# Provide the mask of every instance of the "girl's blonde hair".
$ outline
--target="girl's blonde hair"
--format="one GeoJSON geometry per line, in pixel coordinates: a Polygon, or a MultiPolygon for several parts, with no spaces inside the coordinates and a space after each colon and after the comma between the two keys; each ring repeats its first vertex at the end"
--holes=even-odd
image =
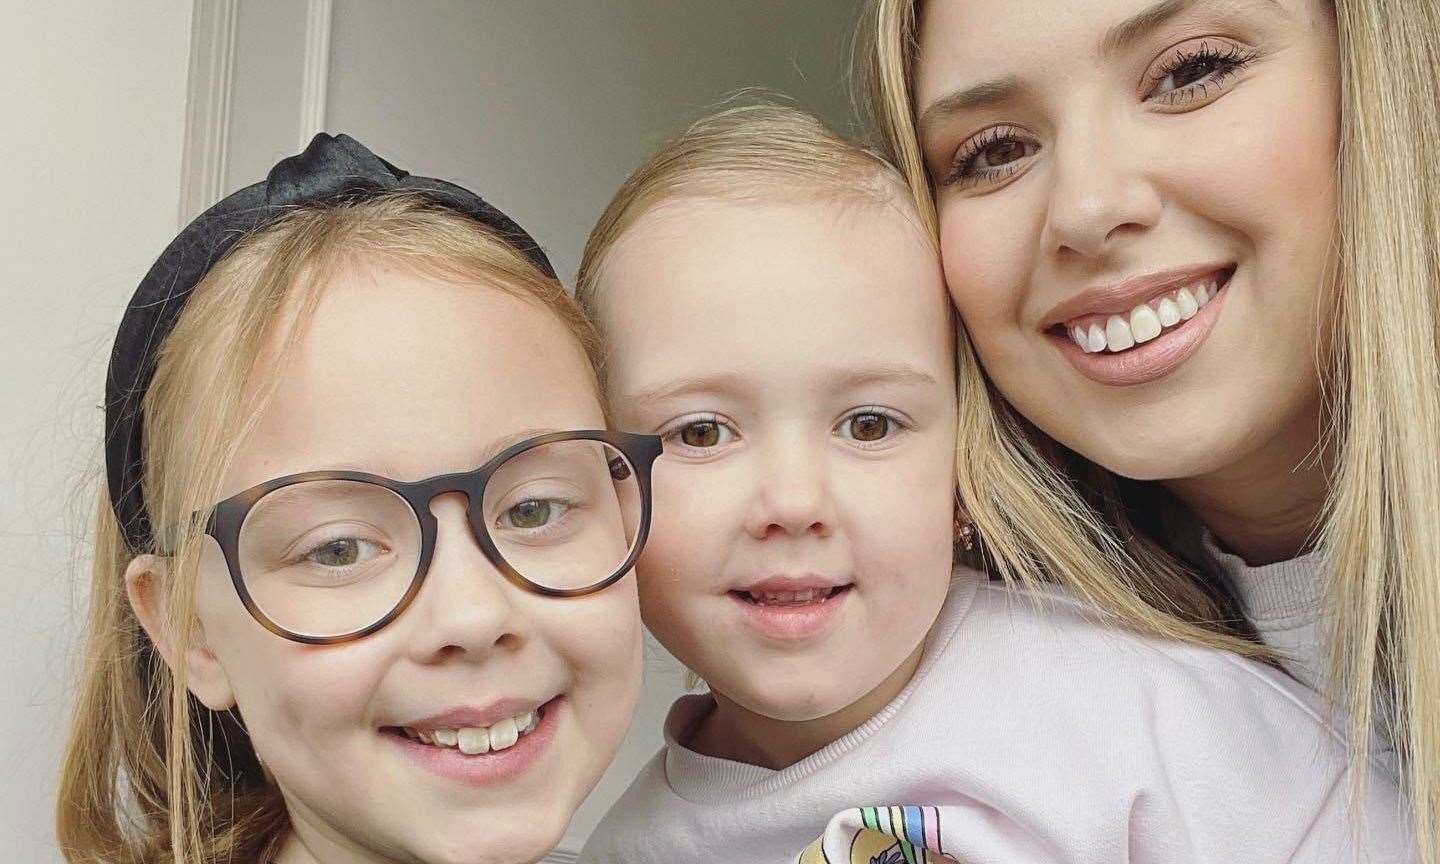
{"type": "Polygon", "coordinates": [[[128,549],[106,494],[100,494],[83,676],[63,764],[57,812],[59,842],[67,860],[76,864],[198,864],[269,861],[289,827],[279,790],[262,769],[237,711],[212,712],[187,692],[184,660],[193,620],[193,582],[203,541],[190,514],[208,512],[241,441],[263,408],[276,376],[336,269],[353,261],[382,260],[449,281],[501,290],[549,310],[565,325],[594,368],[599,337],[560,285],[483,224],[412,193],[400,193],[348,205],[298,209],[236,244],[197,285],[171,335],[160,349],[153,383],[144,397],[145,449],[144,495],[154,524],[185,526],[168,560],[160,610],[178,668],[170,669],[142,628],[127,598],[126,569],[138,553],[128,549]]]}
{"type": "MultiPolygon", "coordinates": [[[[1440,862],[1440,215],[1440,84],[1440,6],[1433,2],[1384,3],[1379,0],[1331,0],[1338,29],[1341,78],[1338,239],[1333,290],[1335,348],[1325,377],[1331,440],[1338,456],[1318,544],[1330,566],[1334,694],[1349,712],[1352,758],[1362,765],[1369,757],[1371,724],[1385,725],[1396,746],[1424,861],[1440,862]]],[[[1254,646],[1236,641],[1244,627],[1214,626],[1191,600],[1210,582],[1201,561],[1159,521],[1136,518],[1163,491],[1122,479],[1055,445],[1011,410],[973,368],[962,376],[960,485],[999,573],[1022,582],[1054,577],[1092,598],[1137,628],[1254,655],[1254,646]]],[[[938,222],[916,132],[912,85],[917,52],[917,4],[911,0],[869,0],[857,37],[857,99],[887,157],[902,170],[923,217],[934,231],[938,222]]]]}
{"type": "MultiPolygon", "coordinates": [[[[688,197],[740,201],[824,197],[881,203],[896,200],[896,191],[905,189],[904,179],[879,155],[838,135],[812,114],[769,98],[760,97],[717,110],[698,120],[658,150],[626,179],[599,219],[586,241],[577,277],[576,299],[597,321],[600,277],[607,254],[640,216],[667,202],[688,197]]],[[[912,211],[908,200],[900,199],[905,212],[912,211]]]]}

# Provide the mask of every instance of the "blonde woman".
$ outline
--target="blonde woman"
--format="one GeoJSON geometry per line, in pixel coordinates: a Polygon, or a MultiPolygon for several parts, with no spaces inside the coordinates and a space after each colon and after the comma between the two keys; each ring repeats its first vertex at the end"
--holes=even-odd
{"type": "Polygon", "coordinates": [[[993,401],[961,419],[959,485],[995,569],[1009,578],[1063,580],[1141,629],[1275,659],[1297,679],[1333,697],[1349,725],[1354,760],[1375,758],[1404,780],[1426,861],[1440,860],[1440,270],[1440,86],[1440,7],[1432,0],[1391,4],[1372,0],[1036,0],[1019,5],[995,0],[872,0],[862,27],[861,71],[876,130],[938,234],[948,285],[986,375],[962,374],[961,390],[993,401]]]}
{"type": "Polygon", "coordinates": [[[120,326],[107,378],[106,494],[101,499],[85,668],[58,798],[59,839],[68,862],[98,864],[532,863],[548,852],[619,746],[640,686],[640,627],[631,567],[648,529],[649,467],[661,450],[657,438],[607,433],[593,365],[595,337],[530,237],[503,214],[463,188],[397,170],[348,137],[319,135],[304,153],[278,163],[267,179],[230,195],[182,231],[143,281],[120,326]]]}

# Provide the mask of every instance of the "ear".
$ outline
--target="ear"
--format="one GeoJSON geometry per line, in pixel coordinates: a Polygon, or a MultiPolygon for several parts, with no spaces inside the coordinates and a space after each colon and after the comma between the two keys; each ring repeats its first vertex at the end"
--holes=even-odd
{"type": "MultiPolygon", "coordinates": [[[[170,570],[170,559],[147,554],[135,557],[126,568],[125,579],[128,599],[141,625],[172,672],[177,671],[180,647],[175,625],[166,612],[164,585],[170,570]]],[[[197,622],[190,628],[184,651],[186,674],[183,685],[211,710],[220,711],[235,707],[234,693],[224,669],[208,646],[202,625],[197,622]]]]}

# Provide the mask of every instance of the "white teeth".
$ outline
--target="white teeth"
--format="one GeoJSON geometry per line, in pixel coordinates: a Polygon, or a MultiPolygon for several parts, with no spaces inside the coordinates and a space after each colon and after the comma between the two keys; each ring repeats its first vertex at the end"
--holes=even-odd
{"type": "Polygon", "coordinates": [[[1163,327],[1169,327],[1178,323],[1181,319],[1181,311],[1175,300],[1167,296],[1161,299],[1160,303],[1158,304],[1157,315],[1159,322],[1163,327]]]}
{"type": "Polygon", "coordinates": [[[1107,319],[1105,333],[1109,350],[1115,352],[1131,348],[1135,343],[1129,325],[1124,319],[1113,314],[1107,319]]]}
{"type": "Polygon", "coordinates": [[[1213,278],[1204,282],[1178,289],[1174,292],[1135,306],[1127,315],[1109,315],[1102,326],[1099,322],[1092,322],[1087,329],[1079,324],[1068,327],[1068,336],[1086,353],[1119,352],[1155,339],[1165,330],[1191,318],[1217,295],[1219,288],[1218,280],[1213,278]]]}
{"type": "Polygon", "coordinates": [[[478,755],[505,749],[514,745],[519,738],[537,727],[542,717],[537,711],[527,711],[513,717],[504,719],[488,727],[438,728],[432,730],[420,731],[412,727],[401,727],[402,732],[408,737],[431,746],[456,748],[466,755],[478,755]]]}
{"type": "Polygon", "coordinates": [[[794,602],[808,603],[813,599],[815,591],[810,590],[795,592],[794,597],[794,602]]]}
{"type": "Polygon", "coordinates": [[[1176,295],[1176,301],[1180,314],[1182,320],[1187,320],[1194,316],[1198,310],[1198,305],[1194,297],[1187,288],[1181,288],[1176,295]]]}
{"type": "Polygon", "coordinates": [[[1142,304],[1134,309],[1131,313],[1129,321],[1130,330],[1136,343],[1145,343],[1159,336],[1162,330],[1161,323],[1154,310],[1147,305],[1142,304]]]}
{"type": "Polygon", "coordinates": [[[475,755],[487,753],[491,748],[491,740],[490,733],[485,727],[466,727],[458,730],[457,741],[460,751],[468,755],[475,755]]]}
{"type": "Polygon", "coordinates": [[[1088,350],[1091,353],[1096,353],[1104,351],[1107,345],[1105,331],[1097,324],[1092,324],[1087,334],[1088,350]]]}
{"type": "Polygon", "coordinates": [[[490,744],[491,749],[497,751],[506,749],[515,744],[518,739],[518,728],[514,718],[506,718],[491,726],[489,730],[490,744]]]}

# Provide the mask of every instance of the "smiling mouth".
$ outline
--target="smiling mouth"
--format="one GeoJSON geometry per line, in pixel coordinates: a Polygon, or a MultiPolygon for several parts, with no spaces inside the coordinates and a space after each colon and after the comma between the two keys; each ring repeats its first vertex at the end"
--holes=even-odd
{"type": "Polygon", "coordinates": [[[1053,326],[1046,331],[1059,338],[1067,338],[1087,354],[1115,354],[1125,352],[1158,338],[1184,325],[1215,298],[1228,284],[1236,269],[1232,266],[1206,274],[1185,285],[1157,295],[1123,313],[1084,315],[1053,326]]]}
{"type": "Polygon", "coordinates": [[[545,705],[501,720],[488,726],[462,727],[438,727],[423,729],[412,727],[384,727],[383,732],[402,736],[420,744],[442,749],[454,749],[468,756],[476,756],[507,750],[536,729],[544,717],[545,705]]]}

